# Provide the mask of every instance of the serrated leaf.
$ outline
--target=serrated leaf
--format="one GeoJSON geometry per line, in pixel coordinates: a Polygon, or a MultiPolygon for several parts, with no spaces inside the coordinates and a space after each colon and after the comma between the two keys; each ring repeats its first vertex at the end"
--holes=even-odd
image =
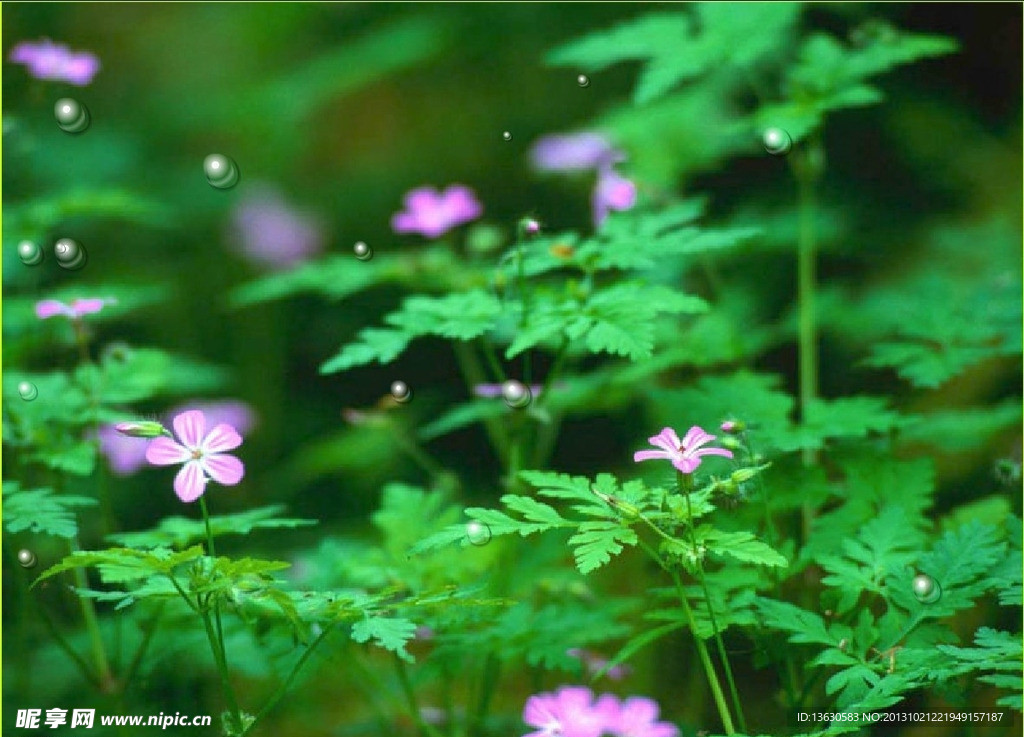
{"type": "Polygon", "coordinates": [[[401,618],[389,618],[377,616],[371,616],[352,624],[352,637],[356,642],[365,643],[372,639],[377,645],[394,653],[404,661],[412,663],[416,660],[406,651],[406,644],[414,637],[417,627],[415,623],[409,620],[401,618]]]}
{"type": "MultiPolygon", "coordinates": [[[[169,547],[180,548],[206,540],[206,526],[203,521],[172,516],[161,520],[157,527],[146,531],[109,534],[108,539],[123,546],[137,548],[169,547]]],[[[280,504],[228,515],[218,515],[210,517],[210,528],[216,537],[230,534],[245,535],[256,529],[293,529],[317,524],[317,520],[277,517],[285,508],[280,504]]]]}
{"type": "Polygon", "coordinates": [[[70,495],[56,495],[49,488],[31,489],[21,489],[17,482],[4,481],[3,486],[3,523],[8,532],[15,533],[27,530],[33,533],[47,534],[72,540],[79,533],[75,509],[98,504],[95,499],[70,495]]]}
{"type": "Polygon", "coordinates": [[[404,351],[414,336],[401,330],[369,328],[360,331],[356,342],[344,346],[338,354],[320,366],[320,374],[330,374],[374,362],[385,364],[392,362],[404,351]]]}
{"type": "Polygon", "coordinates": [[[579,525],[579,532],[570,538],[569,543],[574,549],[576,564],[581,573],[587,574],[609,562],[612,556],[617,555],[622,551],[624,545],[636,545],[638,538],[633,530],[616,522],[585,522],[579,525]]]}
{"type": "Polygon", "coordinates": [[[758,540],[752,533],[745,531],[728,532],[702,527],[696,531],[698,542],[702,543],[707,546],[709,552],[721,555],[727,555],[739,561],[774,567],[784,567],[788,565],[787,559],[767,544],[758,540]]]}

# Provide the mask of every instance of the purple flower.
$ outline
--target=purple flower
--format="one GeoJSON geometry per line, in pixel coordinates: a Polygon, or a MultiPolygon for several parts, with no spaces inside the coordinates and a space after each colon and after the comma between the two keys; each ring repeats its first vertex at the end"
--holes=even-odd
{"type": "Polygon", "coordinates": [[[614,165],[626,159],[625,154],[612,146],[610,142],[601,135],[589,131],[574,134],[545,136],[536,143],[531,152],[533,164],[538,170],[568,173],[581,171],[596,170],[598,175],[592,198],[592,203],[595,227],[601,227],[610,211],[621,211],[630,209],[635,205],[637,192],[635,184],[615,171],[614,165]]]}
{"type": "Polygon", "coordinates": [[[594,694],[590,689],[582,687],[564,687],[553,693],[542,693],[531,696],[524,707],[523,719],[529,726],[539,728],[523,737],[600,737],[607,734],[616,737],[678,737],[680,731],[670,723],[656,721],[659,712],[657,704],[653,700],[642,697],[631,697],[621,704],[617,697],[611,694],[603,694],[594,701],[594,694]]]}
{"type": "Polygon", "coordinates": [[[87,314],[97,313],[107,305],[116,303],[116,300],[110,299],[88,298],[90,299],[75,299],[69,304],[56,300],[49,299],[37,302],[35,306],[35,313],[39,319],[46,319],[58,315],[62,315],[72,319],[78,319],[87,314]]]}
{"type": "Polygon", "coordinates": [[[31,42],[22,42],[15,45],[9,56],[10,61],[25,65],[31,75],[39,79],[62,81],[78,86],[89,85],[100,68],[100,63],[97,57],[89,52],[73,52],[66,46],[43,39],[37,43],[31,42]]]}
{"type": "Polygon", "coordinates": [[[125,436],[118,431],[114,424],[99,426],[97,433],[100,452],[107,457],[110,467],[114,474],[121,476],[127,476],[133,474],[146,464],[146,450],[150,440],[143,438],[125,436]]]}
{"type": "Polygon", "coordinates": [[[183,467],[175,477],[174,486],[175,492],[182,501],[188,503],[194,501],[203,495],[207,482],[211,479],[223,485],[234,485],[240,482],[244,475],[244,466],[237,457],[224,453],[241,445],[243,439],[234,428],[224,423],[216,425],[210,432],[206,433],[206,419],[201,411],[193,410],[177,415],[172,422],[180,443],[166,437],[158,437],[151,441],[146,451],[146,460],[155,465],[170,465],[183,462],[183,467]]]}
{"type": "Polygon", "coordinates": [[[624,153],[614,148],[600,133],[582,132],[574,134],[544,136],[532,148],[531,155],[535,168],[542,171],[569,172],[584,171],[609,166],[625,159],[624,153]]]}
{"type": "Polygon", "coordinates": [[[457,226],[473,220],[482,215],[482,207],[475,197],[473,191],[466,186],[455,184],[440,193],[431,187],[422,187],[409,191],[404,198],[405,210],[397,213],[392,217],[391,226],[396,233],[419,233],[428,238],[436,238],[457,226]]]}
{"type": "Polygon", "coordinates": [[[700,457],[707,455],[715,455],[732,458],[732,452],[722,448],[701,448],[716,437],[709,434],[698,426],[692,426],[681,442],[673,428],[666,427],[656,436],[649,438],[649,442],[661,450],[647,450],[637,451],[634,455],[634,462],[656,459],[669,459],[680,472],[690,474],[701,464],[700,457]]]}
{"type": "Polygon", "coordinates": [[[323,249],[323,239],[320,227],[315,217],[291,208],[278,191],[268,186],[260,185],[249,190],[235,208],[232,218],[234,231],[243,255],[257,263],[272,268],[286,268],[317,254],[323,249]]]}

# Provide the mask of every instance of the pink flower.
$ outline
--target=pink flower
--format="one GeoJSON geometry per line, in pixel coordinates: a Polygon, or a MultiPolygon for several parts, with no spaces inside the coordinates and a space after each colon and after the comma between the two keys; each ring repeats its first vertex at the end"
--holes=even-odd
{"type": "Polygon", "coordinates": [[[323,239],[319,224],[313,216],[297,211],[289,205],[278,191],[267,186],[259,186],[250,190],[235,208],[233,215],[233,226],[242,253],[253,261],[271,268],[286,268],[317,254],[322,250],[323,239]]]}
{"type": "Polygon", "coordinates": [[[616,719],[609,725],[609,732],[618,737],[679,737],[679,731],[677,727],[665,722],[657,722],[659,707],[653,700],[643,697],[629,697],[622,703],[616,719]]]}
{"type": "Polygon", "coordinates": [[[588,687],[564,687],[555,693],[542,693],[531,696],[524,706],[523,719],[530,726],[539,728],[523,737],[601,737],[607,724],[618,715],[618,704],[614,696],[605,695],[593,704],[594,694],[588,687]]]}
{"type": "Polygon", "coordinates": [[[89,52],[72,52],[67,46],[55,44],[46,38],[37,43],[29,42],[21,42],[12,49],[9,58],[12,62],[25,65],[31,75],[39,79],[62,81],[78,86],[89,85],[100,68],[100,63],[97,57],[89,52]]]}
{"type": "MultiPolygon", "coordinates": [[[[128,436],[118,427],[123,423],[102,425],[97,432],[100,451],[106,457],[113,473],[120,476],[132,475],[146,464],[146,453],[150,438],[128,436]]],[[[253,410],[244,402],[233,400],[222,400],[209,402],[189,402],[169,411],[165,416],[174,417],[188,410],[197,410],[202,411],[211,425],[224,423],[232,426],[241,434],[246,433],[256,425],[256,419],[253,410]]]]}
{"type": "Polygon", "coordinates": [[[732,452],[722,448],[701,448],[716,437],[709,434],[698,426],[692,426],[681,442],[673,428],[666,427],[656,436],[649,438],[649,442],[662,450],[647,450],[637,451],[634,455],[634,462],[656,459],[668,459],[682,473],[692,473],[700,464],[700,457],[707,455],[715,455],[732,458],[732,452]]]}
{"type": "Polygon", "coordinates": [[[609,211],[625,211],[630,209],[636,204],[637,192],[636,185],[630,180],[620,175],[610,165],[601,168],[592,198],[592,205],[595,224],[598,228],[606,219],[609,211]]]}
{"type": "Polygon", "coordinates": [[[456,184],[450,186],[443,192],[437,192],[433,187],[422,187],[409,191],[404,198],[405,210],[395,214],[391,221],[392,229],[397,233],[419,233],[429,238],[437,238],[452,228],[478,218],[482,213],[482,207],[476,199],[472,190],[465,186],[456,184]]]}
{"type": "Polygon", "coordinates": [[[202,411],[190,410],[176,416],[173,421],[174,431],[181,442],[177,442],[167,437],[158,437],[151,441],[146,451],[146,460],[153,465],[170,465],[183,462],[183,467],[175,477],[174,486],[175,492],[182,501],[187,503],[195,501],[204,493],[207,482],[211,479],[223,485],[234,485],[240,482],[244,474],[244,466],[237,457],[223,453],[241,445],[243,439],[233,427],[225,423],[218,424],[206,434],[206,420],[202,411]]]}
{"type": "Polygon", "coordinates": [[[78,319],[87,314],[97,313],[107,305],[116,303],[116,300],[108,299],[88,298],[90,299],[75,299],[69,305],[57,300],[50,299],[37,302],[35,306],[35,313],[39,319],[46,319],[58,315],[62,315],[72,319],[78,319]]]}
{"type": "Polygon", "coordinates": [[[611,694],[603,694],[594,701],[594,694],[590,689],[582,687],[564,687],[553,693],[542,693],[531,696],[524,707],[523,719],[529,726],[539,728],[523,737],[600,737],[607,734],[616,737],[678,737],[679,729],[669,723],[656,721],[659,712],[657,704],[653,700],[642,697],[631,697],[621,704],[617,697],[611,694]]]}

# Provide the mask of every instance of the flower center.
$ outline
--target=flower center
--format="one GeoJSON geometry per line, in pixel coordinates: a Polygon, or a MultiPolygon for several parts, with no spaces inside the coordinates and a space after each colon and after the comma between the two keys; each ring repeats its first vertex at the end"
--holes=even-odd
{"type": "Polygon", "coordinates": [[[203,455],[201,449],[191,449],[191,457],[196,460],[201,459],[203,455]]]}

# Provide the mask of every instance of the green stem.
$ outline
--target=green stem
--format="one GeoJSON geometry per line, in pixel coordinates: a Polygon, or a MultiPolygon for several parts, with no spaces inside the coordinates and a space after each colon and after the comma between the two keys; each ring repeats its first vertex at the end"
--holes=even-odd
{"type": "MultiPolygon", "coordinates": [[[[79,595],[78,598],[84,621],[89,637],[96,674],[102,689],[111,682],[112,676],[110,669],[105,647],[100,630],[93,600],[83,595],[79,595]]],[[[73,576],[77,587],[84,590],[88,588],[88,582],[84,570],[76,567],[73,571],[73,576]]],[[[68,541],[68,549],[71,556],[80,549],[76,538],[68,541]]]]}
{"type": "Polygon", "coordinates": [[[692,478],[687,474],[678,471],[680,487],[685,496],[687,507],[687,525],[689,529],[694,557],[694,563],[702,590],[719,656],[721,660],[734,709],[742,732],[747,731],[744,715],[728,657],[718,628],[698,546],[695,533],[690,495],[692,488],[692,478]]]}
{"type": "MultiPolygon", "coordinates": [[[[98,365],[93,363],[89,353],[87,337],[84,325],[80,319],[74,319],[72,323],[82,368],[95,370],[90,372],[87,393],[91,412],[92,442],[97,450],[99,446],[99,424],[100,394],[97,384],[100,369],[98,365]]],[[[113,506],[105,475],[101,464],[97,464],[97,471],[98,476],[97,488],[100,504],[104,533],[108,534],[115,531],[113,506]]]]}
{"type": "Polygon", "coordinates": [[[288,675],[264,706],[240,735],[247,735],[265,715],[275,707],[288,690],[303,666],[317,647],[333,629],[335,622],[325,627],[299,658],[292,668],[288,675]]]}
{"type": "Polygon", "coordinates": [[[122,693],[127,690],[128,686],[138,670],[151,642],[160,622],[166,602],[161,603],[144,634],[142,640],[121,680],[120,689],[122,693]]]}
{"type": "MultiPolygon", "coordinates": [[[[493,652],[489,652],[484,663],[478,702],[473,723],[476,729],[480,729],[487,715],[494,692],[500,676],[501,663],[493,652]]],[[[471,733],[476,732],[472,728],[471,733]]]]}
{"type": "MultiPolygon", "coordinates": [[[[814,222],[816,209],[815,185],[809,173],[798,174],[799,202],[798,280],[798,294],[799,396],[802,422],[806,424],[809,408],[817,395],[818,371],[815,303],[816,291],[816,248],[814,222]]],[[[814,459],[813,451],[804,451],[805,464],[810,465],[814,459]]]]}
{"type": "Polygon", "coordinates": [[[411,717],[416,724],[421,734],[425,734],[431,737],[444,737],[441,733],[423,719],[414,690],[404,663],[399,656],[395,654],[394,659],[396,674],[409,708],[411,717]]]}
{"type": "MultiPolygon", "coordinates": [[[[486,375],[477,357],[468,343],[461,341],[453,341],[452,345],[456,358],[471,396],[475,385],[487,383],[486,375]]],[[[503,425],[495,418],[488,418],[483,422],[491,445],[503,466],[507,465],[508,451],[508,440],[503,425]]]]}

